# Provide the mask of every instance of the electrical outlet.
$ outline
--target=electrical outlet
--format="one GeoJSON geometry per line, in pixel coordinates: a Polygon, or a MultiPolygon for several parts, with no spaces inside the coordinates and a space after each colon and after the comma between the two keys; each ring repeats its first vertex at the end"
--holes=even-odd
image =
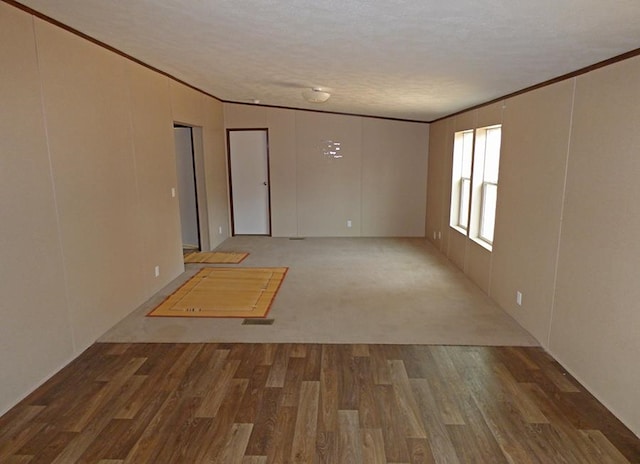
{"type": "Polygon", "coordinates": [[[441,231],[438,231],[438,239],[441,239],[441,231]]]}
{"type": "Polygon", "coordinates": [[[522,296],[523,296],[521,292],[519,291],[517,291],[516,294],[516,303],[518,306],[522,306],[522,296]]]}
{"type": "Polygon", "coordinates": [[[159,277],[160,273],[160,268],[159,266],[155,266],[154,270],[155,276],[155,277],[159,277]]]}
{"type": "Polygon", "coordinates": [[[347,227],[350,228],[352,227],[352,222],[351,220],[347,220],[347,227]]]}
{"type": "Polygon", "coordinates": [[[172,187],[171,190],[171,194],[172,198],[175,198],[176,194],[176,189],[172,187]]]}
{"type": "Polygon", "coordinates": [[[219,226],[219,234],[222,235],[222,226],[219,226]]]}
{"type": "Polygon", "coordinates": [[[433,235],[433,239],[436,240],[436,236],[437,238],[436,233],[434,230],[433,235]]]}

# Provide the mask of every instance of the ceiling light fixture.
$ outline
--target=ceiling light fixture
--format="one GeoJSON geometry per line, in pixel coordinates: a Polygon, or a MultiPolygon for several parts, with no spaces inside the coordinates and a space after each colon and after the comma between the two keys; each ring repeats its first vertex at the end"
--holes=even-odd
{"type": "Polygon", "coordinates": [[[302,91],[302,95],[305,100],[310,103],[321,103],[326,102],[330,98],[331,94],[325,91],[318,87],[315,87],[310,89],[302,91]]]}

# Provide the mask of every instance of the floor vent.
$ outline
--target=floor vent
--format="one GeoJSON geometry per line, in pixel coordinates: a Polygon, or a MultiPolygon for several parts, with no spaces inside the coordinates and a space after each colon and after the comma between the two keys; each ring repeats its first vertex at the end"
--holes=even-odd
{"type": "Polygon", "coordinates": [[[289,237],[289,240],[305,240],[305,237],[289,237]]]}
{"type": "Polygon", "coordinates": [[[250,318],[252,319],[244,319],[242,323],[242,325],[271,325],[274,323],[274,319],[250,318]]]}

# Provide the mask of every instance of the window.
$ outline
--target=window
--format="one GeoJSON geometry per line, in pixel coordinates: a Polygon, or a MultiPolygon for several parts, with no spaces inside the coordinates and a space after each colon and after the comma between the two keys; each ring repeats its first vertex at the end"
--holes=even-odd
{"type": "Polygon", "coordinates": [[[501,139],[501,126],[492,126],[476,130],[476,141],[477,145],[475,154],[478,168],[478,172],[482,172],[481,182],[479,187],[480,203],[479,229],[476,237],[490,245],[493,243],[497,198],[499,166],[501,139]]]}
{"type": "Polygon", "coordinates": [[[470,209],[471,180],[472,168],[473,140],[473,130],[469,130],[456,133],[454,140],[454,156],[453,167],[451,212],[450,221],[450,225],[466,232],[468,228],[468,221],[470,209]]]}
{"type": "Polygon", "coordinates": [[[456,132],[454,139],[454,151],[452,185],[452,195],[450,225],[479,243],[486,248],[491,249],[493,243],[498,189],[498,180],[501,140],[501,126],[497,125],[471,130],[456,132]]]}

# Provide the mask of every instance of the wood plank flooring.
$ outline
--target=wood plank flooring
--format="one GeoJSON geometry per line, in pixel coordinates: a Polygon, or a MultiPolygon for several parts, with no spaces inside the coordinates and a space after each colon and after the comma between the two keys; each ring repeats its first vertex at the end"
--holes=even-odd
{"type": "Polygon", "coordinates": [[[312,463],[640,463],[640,441],[540,348],[387,345],[229,344],[95,344],[0,419],[0,463],[228,463],[233,464],[312,463]]]}

